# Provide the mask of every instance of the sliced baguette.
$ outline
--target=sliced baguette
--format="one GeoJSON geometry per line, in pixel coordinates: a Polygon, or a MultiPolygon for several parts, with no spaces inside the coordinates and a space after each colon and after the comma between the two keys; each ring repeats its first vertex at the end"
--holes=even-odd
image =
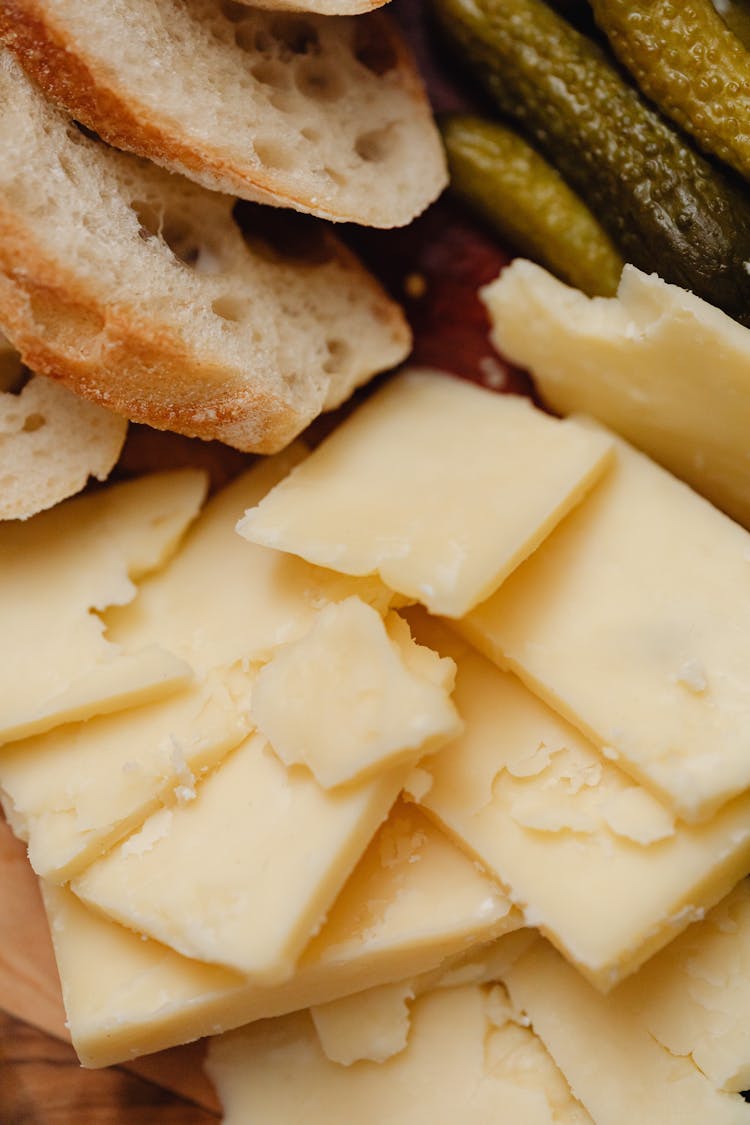
{"type": "MultiPolygon", "coordinates": [[[[276,11],[299,12],[313,13],[327,16],[340,15],[352,15],[363,14],[383,6],[389,0],[257,0],[253,3],[249,0],[234,0],[238,5],[276,11]]],[[[224,6],[227,11],[232,11],[231,0],[225,0],[224,6]]]]}
{"type": "Polygon", "coordinates": [[[323,225],[303,216],[242,204],[254,231],[243,235],[233,217],[233,201],[84,136],[61,112],[47,103],[8,53],[0,50],[0,324],[31,370],[56,376],[78,393],[133,420],[203,438],[217,438],[246,451],[271,452],[283,447],[322,410],[335,407],[374,373],[397,364],[409,351],[410,336],[401,311],[323,225]],[[273,227],[282,240],[268,241],[273,227]]]}
{"type": "Polygon", "coordinates": [[[438,195],[447,182],[444,155],[417,72],[395,28],[381,12],[355,18],[287,14],[257,10],[231,0],[115,0],[92,4],[85,0],[0,0],[0,36],[44,93],[112,145],[144,156],[213,189],[263,203],[294,208],[333,220],[390,228],[407,223],[438,195]]]}
{"type": "Polygon", "coordinates": [[[118,458],[127,430],[127,420],[80,398],[63,386],[43,376],[33,375],[19,393],[0,392],[0,520],[25,519],[80,491],[91,476],[105,480],[118,458]]]}

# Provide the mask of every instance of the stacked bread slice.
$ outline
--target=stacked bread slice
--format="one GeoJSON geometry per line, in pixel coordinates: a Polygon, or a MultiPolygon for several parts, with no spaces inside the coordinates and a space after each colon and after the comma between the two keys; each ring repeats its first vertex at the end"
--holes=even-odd
{"type": "Polygon", "coordinates": [[[256,452],[278,451],[322,411],[335,407],[375,373],[396,366],[408,353],[411,337],[401,311],[329,229],[290,210],[377,226],[405,224],[438,194],[446,178],[442,153],[417,74],[395,31],[381,14],[351,18],[261,11],[224,0],[83,5],[46,1],[42,3],[0,3],[0,32],[6,48],[0,58],[0,326],[32,371],[53,377],[84,398],[132,420],[256,452]]]}

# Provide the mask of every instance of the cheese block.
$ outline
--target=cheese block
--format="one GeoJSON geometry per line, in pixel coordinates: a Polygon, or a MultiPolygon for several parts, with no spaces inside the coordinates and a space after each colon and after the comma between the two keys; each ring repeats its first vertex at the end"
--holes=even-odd
{"type": "Polygon", "coordinates": [[[186,956],[224,965],[271,983],[290,975],[298,956],[319,927],[342,886],[400,792],[408,767],[397,768],[360,785],[332,792],[322,789],[306,769],[287,770],[261,735],[254,734],[231,753],[209,777],[198,785],[194,801],[154,813],[137,832],[72,880],[71,887],[82,900],[139,933],[148,934],[186,956]]]}
{"type": "MultiPolygon", "coordinates": [[[[380,614],[357,597],[324,607],[306,636],[279,649],[258,675],[253,702],[253,716],[258,727],[287,766],[307,765],[321,786],[330,787],[365,778],[393,766],[413,763],[422,755],[458,733],[462,724],[450,699],[453,665],[424,649],[425,675],[411,669],[397,642],[390,639],[380,614]]],[[[403,647],[416,647],[409,636],[403,647]]]]}
{"type": "Polygon", "coordinates": [[[330,1061],[345,1065],[364,1060],[382,1062],[403,1050],[407,1045],[410,1029],[411,1002],[417,997],[436,988],[452,988],[460,985],[489,983],[501,979],[507,969],[536,939],[533,930],[523,929],[505,935],[469,954],[461,963],[422,973],[415,977],[384,985],[309,1008],[322,1051],[330,1061]]]}
{"type": "Polygon", "coordinates": [[[234,526],[246,508],[255,504],[305,456],[305,450],[299,443],[283,453],[257,462],[255,466],[232,482],[208,503],[170,567],[142,584],[136,601],[106,614],[108,635],[121,644],[136,645],[163,643],[201,672],[238,661],[267,660],[276,646],[306,633],[322,605],[356,594],[384,611],[392,596],[377,579],[355,580],[311,566],[299,559],[247,543],[235,534],[234,526]]]}
{"type": "Polygon", "coordinates": [[[675,1056],[691,1056],[696,1066],[718,1087],[735,1092],[750,1088],[750,1028],[747,1017],[750,1001],[750,884],[745,879],[699,923],[694,924],[666,949],[646,964],[637,975],[616,992],[639,1012],[650,1035],[675,1056]]]}
{"type": "Polygon", "coordinates": [[[165,563],[202,503],[206,487],[206,475],[192,469],[148,476],[72,499],[25,522],[0,524],[0,608],[4,671],[0,693],[0,743],[46,730],[62,722],[111,711],[163,694],[189,679],[190,668],[168,651],[160,638],[122,650],[106,636],[100,614],[107,606],[131,602],[137,591],[134,583],[165,563]]]}
{"type": "Polygon", "coordinates": [[[163,700],[81,723],[62,726],[45,734],[14,743],[0,752],[0,798],[13,828],[28,844],[29,858],[36,873],[53,881],[66,881],[135,829],[161,805],[180,804],[195,798],[195,781],[247,736],[252,727],[249,704],[252,676],[237,666],[212,672],[204,682],[191,684],[163,700]]]}
{"type": "Polygon", "coordinates": [[[250,541],[296,554],[316,564],[352,575],[379,574],[388,587],[447,616],[460,616],[489,595],[583,496],[607,465],[611,451],[609,438],[544,415],[523,398],[501,396],[439,373],[411,371],[397,376],[362,406],[238,524],[238,531],[250,541]]]}
{"type": "Polygon", "coordinates": [[[599,989],[608,990],[724,896],[750,866],[750,794],[743,794],[706,823],[692,827],[677,820],[669,809],[605,758],[579,733],[511,675],[500,670],[445,628],[411,611],[410,617],[417,636],[457,661],[456,703],[465,721],[464,734],[419,764],[416,778],[407,783],[422,807],[499,878],[530,924],[538,927],[599,989]]]}
{"type": "Polygon", "coordinates": [[[686,820],[704,820],[750,783],[750,536],[691,490],[624,443],[618,441],[616,466],[589,498],[494,596],[465,619],[460,629],[489,656],[516,671],[567,718],[595,740],[606,756],[658,793],[686,820]]]}
{"type": "Polygon", "coordinates": [[[464,957],[466,951],[522,926],[523,920],[499,888],[417,811],[399,803],[375,836],[330,911],[325,925],[301,955],[292,977],[276,985],[265,986],[229,970],[185,958],[153,940],[147,940],[85,907],[69,889],[42,881],[71,1035],[84,1066],[103,1066],[231,1028],[250,1021],[288,1012],[420,973],[464,957]]]}
{"type": "Polygon", "coordinates": [[[492,341],[507,358],[531,371],[540,394],[549,406],[562,414],[584,412],[605,423],[687,482],[744,525],[750,524],[750,452],[746,438],[750,421],[750,331],[688,291],[626,264],[616,298],[591,298],[567,286],[533,263],[518,259],[481,293],[493,324],[492,341]]]}
{"type": "Polygon", "coordinates": [[[492,989],[470,986],[428,993],[415,1002],[408,1048],[383,1064],[365,1061],[344,1068],[327,1059],[318,1043],[308,1012],[248,1026],[211,1042],[206,1066],[223,1102],[225,1125],[242,1125],[253,1120],[268,1125],[349,1125],[355,1118],[359,1125],[381,1125],[390,1121],[405,1125],[425,1125],[429,1122],[459,1122],[474,1125],[593,1125],[537,1037],[494,998],[492,989]]]}
{"type": "Polygon", "coordinates": [[[718,1089],[688,1054],[674,1054],[655,1039],[628,999],[628,986],[605,997],[597,992],[542,939],[509,968],[504,979],[516,1010],[530,1018],[533,1031],[539,1036],[570,1084],[570,1088],[588,1110],[597,1125],[631,1125],[635,1122],[657,1122],[662,1125],[744,1125],[750,1121],[750,1107],[741,1097],[718,1089]]]}

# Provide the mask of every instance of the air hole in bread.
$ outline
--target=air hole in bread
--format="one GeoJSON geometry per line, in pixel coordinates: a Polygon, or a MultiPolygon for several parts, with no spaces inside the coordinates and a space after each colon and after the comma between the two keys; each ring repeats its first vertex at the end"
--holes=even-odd
{"type": "Polygon", "coordinates": [[[344,186],[348,181],[345,175],[330,167],[326,166],[323,170],[325,175],[327,175],[330,180],[338,186],[344,186]]]}
{"type": "Polygon", "coordinates": [[[251,23],[242,23],[237,26],[234,35],[236,45],[241,49],[253,54],[257,52],[265,53],[272,48],[272,39],[263,32],[257,30],[251,23]]]}
{"type": "MultiPolygon", "coordinates": [[[[131,205],[140,225],[140,234],[143,239],[158,237],[163,241],[177,260],[188,266],[197,267],[202,250],[201,241],[191,225],[178,216],[166,215],[162,207],[154,205],[148,201],[134,200],[131,205]]],[[[205,262],[200,272],[206,273],[219,272],[219,269],[210,268],[209,262],[205,262]]]]}
{"type": "Polygon", "coordinates": [[[272,139],[255,138],[253,144],[257,157],[265,167],[276,170],[289,170],[296,166],[294,155],[284,144],[272,139]]]}
{"type": "Polygon", "coordinates": [[[340,75],[327,63],[320,59],[309,59],[303,61],[295,71],[295,82],[301,93],[314,100],[329,102],[337,100],[344,94],[345,85],[340,75]]]}
{"type": "Polygon", "coordinates": [[[377,163],[386,160],[394,150],[396,139],[395,125],[392,123],[381,128],[360,134],[355,141],[355,152],[364,162],[377,163]]]}
{"type": "Polygon", "coordinates": [[[31,377],[29,369],[24,366],[18,354],[10,348],[0,350],[0,393],[7,393],[15,395],[19,395],[31,377]]]}
{"type": "Polygon", "coordinates": [[[300,134],[303,138],[313,144],[319,143],[321,139],[321,135],[320,131],[312,127],[306,127],[300,130],[300,134]]]}
{"type": "MultiPolygon", "coordinates": [[[[291,90],[274,90],[268,97],[269,104],[283,113],[290,113],[299,108],[299,99],[298,94],[291,90]]],[[[294,163],[289,166],[295,167],[294,163]]]]}
{"type": "Polygon", "coordinates": [[[51,291],[38,290],[29,295],[29,308],[36,332],[41,336],[54,339],[56,346],[80,354],[85,354],[91,345],[96,343],[104,328],[104,318],[92,309],[75,304],[71,301],[51,291]]]}
{"type": "Polygon", "coordinates": [[[247,303],[231,296],[227,295],[215,299],[212,303],[212,310],[216,316],[226,321],[236,323],[242,320],[247,308],[247,303]]]}
{"type": "Polygon", "coordinates": [[[34,432],[42,428],[46,423],[44,416],[38,413],[31,413],[26,418],[22,427],[24,432],[34,432]]]}
{"type": "Polygon", "coordinates": [[[271,26],[271,32],[275,39],[292,54],[312,54],[320,49],[318,32],[316,28],[311,22],[297,16],[277,16],[271,26]]]}
{"type": "Polygon", "coordinates": [[[265,85],[281,90],[288,89],[290,85],[289,69],[279,62],[272,60],[263,60],[252,68],[251,73],[257,80],[265,85]]]}
{"type": "Polygon", "coordinates": [[[323,365],[323,370],[329,374],[334,374],[340,372],[347,362],[351,352],[350,346],[346,341],[334,338],[327,341],[328,358],[323,365]]]}
{"type": "Polygon", "coordinates": [[[221,12],[226,19],[232,22],[238,22],[248,18],[249,13],[247,6],[234,0],[221,0],[220,7],[221,12]]]}
{"type": "Polygon", "coordinates": [[[355,21],[354,42],[354,55],[361,65],[376,75],[381,76],[396,68],[398,64],[398,54],[393,43],[380,37],[375,37],[372,30],[372,26],[355,21]]]}
{"type": "Polygon", "coordinates": [[[239,199],[233,209],[233,217],[251,250],[267,260],[278,262],[282,261],[301,266],[308,265],[321,265],[334,259],[336,255],[335,245],[328,239],[325,226],[317,220],[299,213],[285,210],[277,210],[239,199]]]}

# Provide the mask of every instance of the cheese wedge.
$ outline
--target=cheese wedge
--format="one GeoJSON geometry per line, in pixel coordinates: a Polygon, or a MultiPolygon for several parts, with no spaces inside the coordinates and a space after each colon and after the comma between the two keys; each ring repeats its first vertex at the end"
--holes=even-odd
{"type": "Polygon", "coordinates": [[[162,805],[169,806],[195,799],[195,781],[245,738],[252,728],[249,707],[252,676],[236,666],[210,673],[205,682],[191,684],[167,698],[122,712],[56,728],[48,733],[13,744],[0,751],[0,798],[16,833],[28,843],[29,857],[36,874],[53,881],[66,881],[135,829],[162,805]]]}
{"type": "Polygon", "coordinates": [[[535,1034],[515,1020],[508,1006],[497,1003],[492,989],[469,986],[426,993],[414,1003],[408,1047],[385,1063],[359,1062],[345,1068],[325,1058],[307,1011],[249,1026],[211,1042],[206,1066],[223,1102],[226,1125],[257,1121],[267,1125],[350,1125],[354,1114],[359,1125],[382,1125],[386,1121],[405,1125],[424,1125],[428,1122],[457,1122],[473,1125],[593,1125],[535,1034]]]}
{"type": "Polygon", "coordinates": [[[246,507],[257,504],[306,454],[299,443],[280,455],[262,460],[220,492],[208,504],[169,568],[141,585],[137,599],[129,605],[109,612],[106,617],[109,638],[128,646],[162,643],[191,663],[200,672],[239,661],[267,660],[276,646],[307,633],[320,607],[355,594],[384,611],[393,596],[375,579],[356,580],[314,567],[296,558],[247,543],[236,535],[234,527],[246,507]]]}
{"type": "Polygon", "coordinates": [[[624,443],[618,441],[616,466],[588,499],[494,596],[467,617],[459,628],[489,656],[512,669],[602,748],[605,755],[659,794],[685,819],[696,821],[710,817],[724,803],[750,786],[750,536],[691,490],[624,443]]]}
{"type": "Polygon", "coordinates": [[[690,292],[626,264],[616,299],[589,298],[577,290],[569,288],[535,264],[517,259],[481,292],[493,324],[492,341],[507,358],[530,371],[545,402],[560,414],[583,412],[597,418],[687,482],[747,527],[750,522],[750,452],[746,438],[750,421],[750,331],[690,292]]]}
{"type": "Polygon", "coordinates": [[[85,902],[139,933],[148,934],[186,956],[224,965],[272,984],[290,975],[298,956],[321,924],[330,906],[401,790],[406,769],[395,769],[359,786],[333,792],[322,789],[306,770],[287,770],[260,734],[247,739],[198,787],[195,799],[173,809],[165,808],[148,819],[138,831],[72,881],[72,889],[85,902]]]}
{"type": "Polygon", "coordinates": [[[507,971],[505,981],[517,1012],[529,1015],[532,1027],[597,1125],[630,1125],[634,1122],[657,1122],[661,1125],[743,1125],[750,1121],[750,1106],[737,1095],[719,1090],[688,1054],[674,1054],[654,1038],[639,1013],[629,1002],[629,986],[603,998],[542,939],[507,971]]]}
{"type": "Polygon", "coordinates": [[[301,556],[309,561],[350,575],[379,575],[388,587],[447,616],[460,616],[491,594],[521,561],[534,550],[560,519],[579,501],[607,466],[612,446],[607,436],[549,418],[521,398],[500,396],[443,374],[411,371],[396,377],[360,408],[238,524],[238,530],[246,539],[301,556]]]}
{"type": "Polygon", "coordinates": [[[463,735],[421,763],[406,789],[415,789],[421,807],[501,881],[530,924],[538,927],[599,989],[608,990],[722,898],[750,867],[750,793],[735,799],[705,824],[690,826],[676,820],[670,810],[613,764],[601,758],[592,745],[509,673],[503,672],[434,620],[409,611],[416,636],[457,661],[456,702],[465,723],[463,735]]]}
{"type": "Polygon", "coordinates": [[[453,664],[424,649],[421,656],[425,674],[409,668],[409,649],[417,647],[407,634],[402,647],[389,637],[380,614],[356,597],[323,608],[308,634],[279,650],[259,673],[253,699],[253,716],[258,727],[287,766],[306,765],[325,788],[369,777],[394,765],[413,764],[420,756],[458,734],[462,724],[448,694],[453,682],[453,664]]]}
{"type": "Polygon", "coordinates": [[[0,524],[0,613],[4,669],[0,691],[0,742],[18,739],[68,721],[122,708],[164,694],[188,680],[191,668],[171,653],[162,638],[122,650],[105,635],[100,613],[110,605],[130,603],[137,592],[134,583],[164,564],[201,505],[206,489],[206,476],[197,470],[184,470],[148,476],[70,500],[27,521],[0,524]]]}
{"type": "Polygon", "coordinates": [[[291,979],[268,987],[229,970],[185,958],[153,940],[148,940],[86,908],[69,889],[42,882],[72,1039],[84,1066],[103,1066],[231,1028],[256,1019],[277,1015],[433,969],[463,956],[468,949],[519,928],[524,921],[498,887],[417,811],[399,803],[375,836],[329,913],[326,923],[301,956],[291,979]]]}

